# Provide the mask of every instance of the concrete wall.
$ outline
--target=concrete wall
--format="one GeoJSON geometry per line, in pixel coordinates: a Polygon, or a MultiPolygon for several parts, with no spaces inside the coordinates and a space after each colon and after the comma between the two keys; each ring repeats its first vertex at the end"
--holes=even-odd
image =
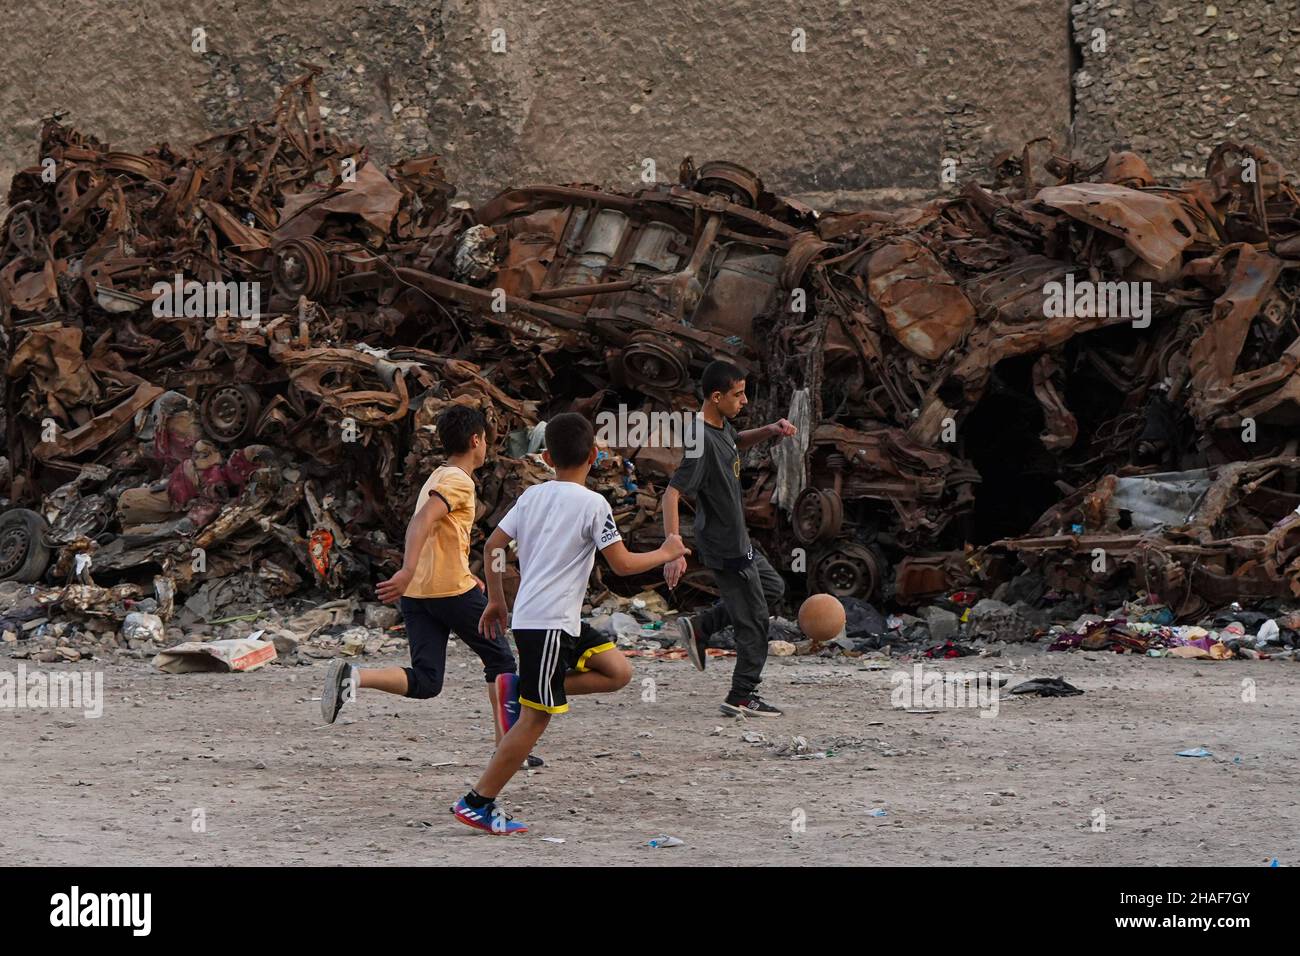
{"type": "Polygon", "coordinates": [[[1128,144],[1144,155],[1158,176],[1201,175],[1210,149],[1222,139],[1262,145],[1289,170],[1300,172],[1300,0],[1081,0],[1070,8],[1079,61],[1074,77],[1076,148],[1085,155],[1101,155],[1111,143],[1128,144]]]}
{"type": "Polygon", "coordinates": [[[964,162],[964,173],[996,151],[1037,135],[1064,136],[1068,123],[1068,9],[1059,0],[1010,0],[991,12],[987,0],[773,2],[769,0],[599,0],[480,0],[344,2],[340,0],[63,0],[37,0],[5,24],[0,63],[0,176],[32,162],[41,115],[67,109],[74,123],[128,150],[162,138],[181,143],[266,113],[277,87],[305,60],[326,68],[319,82],[339,131],[366,139],[382,160],[427,150],[440,153],[463,194],[481,200],[502,186],[530,180],[635,184],[644,157],[655,159],[661,179],[674,179],[681,157],[728,158],[757,168],[770,188],[818,200],[870,191],[933,193],[944,156],[964,162]],[[205,28],[207,53],[191,52],[192,29],[205,28]],[[505,30],[506,53],[491,52],[491,30],[505,30]],[[792,50],[794,30],[804,30],[806,53],[792,50]]]}
{"type": "Polygon", "coordinates": [[[1039,135],[1075,140],[1076,153],[1100,157],[1111,143],[1126,143],[1150,155],[1158,173],[1199,173],[1211,144],[1224,137],[1252,138],[1293,168],[1300,166],[1300,0],[998,0],[815,0],[674,0],[652,4],[639,0],[372,0],[61,0],[9,1],[0,54],[0,178],[34,161],[39,118],[57,109],[68,111],[72,122],[126,150],[164,139],[178,144],[267,113],[276,89],[306,61],[325,68],[319,83],[337,130],[367,142],[382,161],[429,150],[440,154],[465,197],[480,201],[502,186],[540,180],[634,185],[644,157],[656,160],[660,179],[674,179],[681,157],[733,159],[757,169],[772,189],[820,203],[856,203],[933,195],[943,158],[957,159],[961,177],[981,175],[991,155],[1039,135]],[[505,30],[506,53],[491,52],[491,31],[505,30]],[[192,52],[192,30],[204,28],[207,52],[192,52]],[[794,30],[804,30],[806,52],[792,50],[794,30]],[[1105,50],[1096,49],[1095,29],[1105,30],[1105,50]]]}

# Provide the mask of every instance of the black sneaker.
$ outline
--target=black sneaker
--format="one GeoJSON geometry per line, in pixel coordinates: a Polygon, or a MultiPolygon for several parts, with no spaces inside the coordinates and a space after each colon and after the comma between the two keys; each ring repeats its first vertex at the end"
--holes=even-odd
{"type": "Polygon", "coordinates": [[[354,697],[353,678],[353,669],[352,665],[334,658],[329,665],[321,698],[322,716],[327,724],[334,723],[343,705],[354,697]]]}
{"type": "Polygon", "coordinates": [[[736,698],[729,695],[720,706],[721,712],[726,715],[735,717],[744,716],[778,717],[784,715],[780,709],[766,702],[756,694],[752,693],[746,698],[736,698]]]}
{"type": "Polygon", "coordinates": [[[680,640],[686,647],[690,661],[698,671],[704,671],[707,659],[703,639],[697,634],[691,617],[679,617],[677,623],[680,640]]]}
{"type": "Polygon", "coordinates": [[[530,754],[523,763],[521,768],[526,770],[539,768],[545,766],[545,760],[538,755],[530,754]]]}

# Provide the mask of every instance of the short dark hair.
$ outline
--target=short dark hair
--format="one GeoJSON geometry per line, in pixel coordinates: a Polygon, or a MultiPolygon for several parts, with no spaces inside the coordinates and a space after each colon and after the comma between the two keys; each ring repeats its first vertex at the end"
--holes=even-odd
{"type": "Polygon", "coordinates": [[[567,412],[558,415],[546,423],[545,432],[546,447],[550,454],[554,466],[558,468],[573,468],[587,463],[595,440],[594,430],[590,421],[579,413],[567,412]]]}
{"type": "Polygon", "coordinates": [[[479,409],[463,404],[452,404],[439,414],[436,426],[439,438],[446,453],[450,455],[464,454],[471,449],[473,436],[478,435],[486,436],[487,426],[486,418],[479,409]]]}
{"type": "Polygon", "coordinates": [[[703,371],[700,382],[703,393],[703,397],[706,401],[714,392],[721,392],[726,393],[735,383],[746,379],[746,373],[737,366],[724,360],[714,360],[703,371]]]}

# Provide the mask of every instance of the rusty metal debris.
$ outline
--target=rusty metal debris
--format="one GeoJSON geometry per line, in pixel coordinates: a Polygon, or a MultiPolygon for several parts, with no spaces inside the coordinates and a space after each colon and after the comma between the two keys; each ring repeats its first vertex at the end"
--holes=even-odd
{"type": "MultiPolygon", "coordinates": [[[[458,201],[433,155],[381,167],[324,128],[312,70],[286,86],[269,118],[180,149],[165,144],[130,155],[50,119],[41,135],[40,163],[14,176],[0,239],[0,299],[5,367],[0,579],[95,589],[131,585],[210,605],[215,581],[236,576],[249,603],[316,587],[337,594],[365,587],[394,568],[412,496],[439,458],[432,422],[447,403],[471,403],[487,413],[495,455],[482,475],[480,529],[491,528],[526,485],[545,478],[538,425],[560,410],[688,411],[699,406],[694,384],[707,361],[724,356],[750,371],[751,418],[795,420],[799,444],[745,460],[749,526],[775,563],[812,590],[909,606],[962,586],[990,591],[1023,570],[1045,568],[1055,588],[1099,592],[1117,579],[1157,592],[1183,615],[1237,599],[1300,597],[1296,423],[1300,420],[1300,198],[1273,161],[1252,146],[1220,145],[1201,180],[1160,186],[1131,152],[1085,167],[1037,143],[999,162],[996,182],[898,211],[819,212],[768,192],[757,175],[730,162],[683,163],[678,180],[624,193],[581,184],[511,187],[475,210],[458,201]],[[1111,556],[1105,575],[1088,570],[1095,547],[1111,556]]],[[[633,543],[658,541],[657,502],[681,449],[613,446],[594,476],[633,543]]],[[[688,601],[710,591],[708,575],[687,575],[688,601]]]]}

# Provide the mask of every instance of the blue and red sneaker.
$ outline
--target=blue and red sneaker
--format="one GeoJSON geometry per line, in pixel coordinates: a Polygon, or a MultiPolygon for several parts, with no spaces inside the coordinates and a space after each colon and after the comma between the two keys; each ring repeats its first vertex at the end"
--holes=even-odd
{"type": "Polygon", "coordinates": [[[499,808],[492,802],[479,809],[472,808],[463,796],[450,809],[457,820],[473,828],[496,835],[505,836],[527,832],[529,827],[519,822],[499,808]]]}

